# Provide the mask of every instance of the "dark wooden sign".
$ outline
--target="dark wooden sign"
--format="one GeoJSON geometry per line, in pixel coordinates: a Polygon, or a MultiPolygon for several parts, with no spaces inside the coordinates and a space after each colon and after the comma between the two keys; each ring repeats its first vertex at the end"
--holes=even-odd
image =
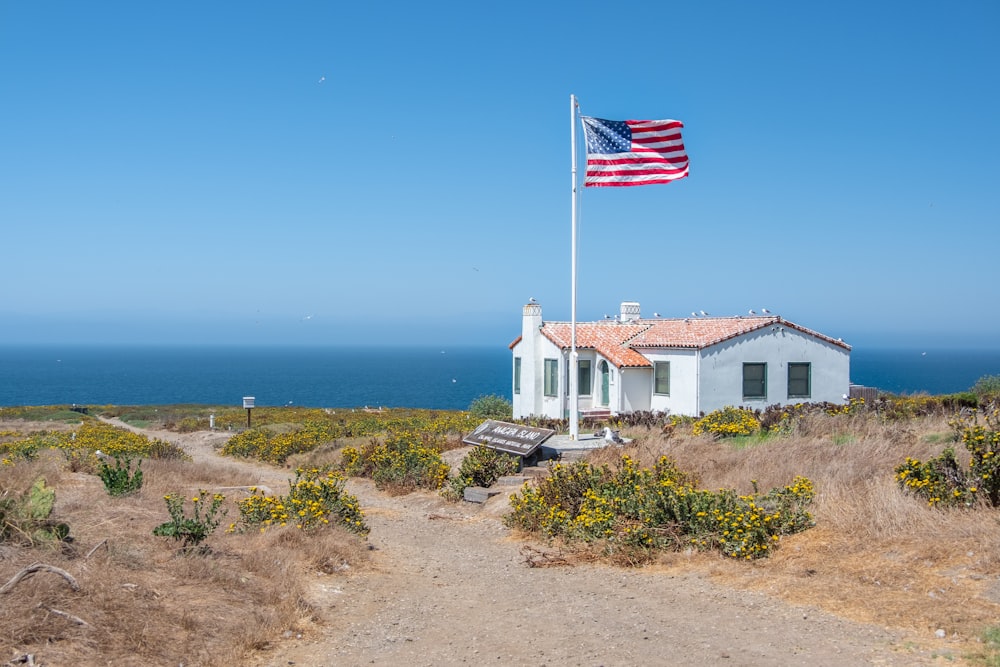
{"type": "Polygon", "coordinates": [[[542,443],[556,432],[553,430],[526,426],[491,420],[486,420],[471,433],[463,439],[463,443],[470,445],[479,445],[523,457],[529,457],[540,447],[542,443]]]}

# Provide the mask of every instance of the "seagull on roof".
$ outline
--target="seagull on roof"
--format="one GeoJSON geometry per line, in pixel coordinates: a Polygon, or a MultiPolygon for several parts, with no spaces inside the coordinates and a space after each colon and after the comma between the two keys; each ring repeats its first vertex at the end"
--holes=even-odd
{"type": "Polygon", "coordinates": [[[660,318],[661,316],[658,312],[654,312],[653,316],[655,317],[653,318],[660,318]]]}
{"type": "Polygon", "coordinates": [[[529,297],[529,303],[537,303],[536,299],[533,297],[529,297]]]}
{"type": "Polygon", "coordinates": [[[762,308],[761,312],[765,315],[770,314],[771,311],[765,308],[762,308]]]}
{"type": "Polygon", "coordinates": [[[752,316],[756,315],[755,311],[751,309],[748,312],[748,314],[752,316]]]}
{"type": "Polygon", "coordinates": [[[698,316],[696,312],[692,311],[691,315],[692,317],[696,317],[698,316]]]}
{"type": "Polygon", "coordinates": [[[701,316],[706,317],[709,315],[706,311],[702,310],[700,312],[701,316]]]}

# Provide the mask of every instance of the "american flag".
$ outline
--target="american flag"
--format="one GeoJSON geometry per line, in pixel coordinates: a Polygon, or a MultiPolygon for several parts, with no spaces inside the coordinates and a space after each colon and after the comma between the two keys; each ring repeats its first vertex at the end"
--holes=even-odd
{"type": "Polygon", "coordinates": [[[675,120],[637,120],[617,121],[581,116],[585,132],[587,147],[587,163],[585,186],[630,186],[665,183],[688,176],[689,163],[681,135],[682,122],[675,120]]]}

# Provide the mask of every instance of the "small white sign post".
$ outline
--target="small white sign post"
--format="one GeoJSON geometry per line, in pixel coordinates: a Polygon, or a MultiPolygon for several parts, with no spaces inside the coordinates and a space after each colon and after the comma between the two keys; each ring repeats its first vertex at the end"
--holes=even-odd
{"type": "Polygon", "coordinates": [[[251,411],[254,406],[255,398],[251,396],[244,396],[243,399],[243,406],[247,411],[247,428],[251,428],[251,411]]]}

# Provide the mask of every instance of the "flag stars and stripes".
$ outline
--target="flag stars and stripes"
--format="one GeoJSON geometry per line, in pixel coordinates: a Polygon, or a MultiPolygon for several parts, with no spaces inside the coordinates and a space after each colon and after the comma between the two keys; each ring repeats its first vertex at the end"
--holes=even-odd
{"type": "Polygon", "coordinates": [[[587,148],[587,166],[585,186],[629,186],[670,182],[688,176],[688,159],[681,135],[682,122],[674,120],[639,120],[617,121],[581,116],[585,133],[587,148]]]}

